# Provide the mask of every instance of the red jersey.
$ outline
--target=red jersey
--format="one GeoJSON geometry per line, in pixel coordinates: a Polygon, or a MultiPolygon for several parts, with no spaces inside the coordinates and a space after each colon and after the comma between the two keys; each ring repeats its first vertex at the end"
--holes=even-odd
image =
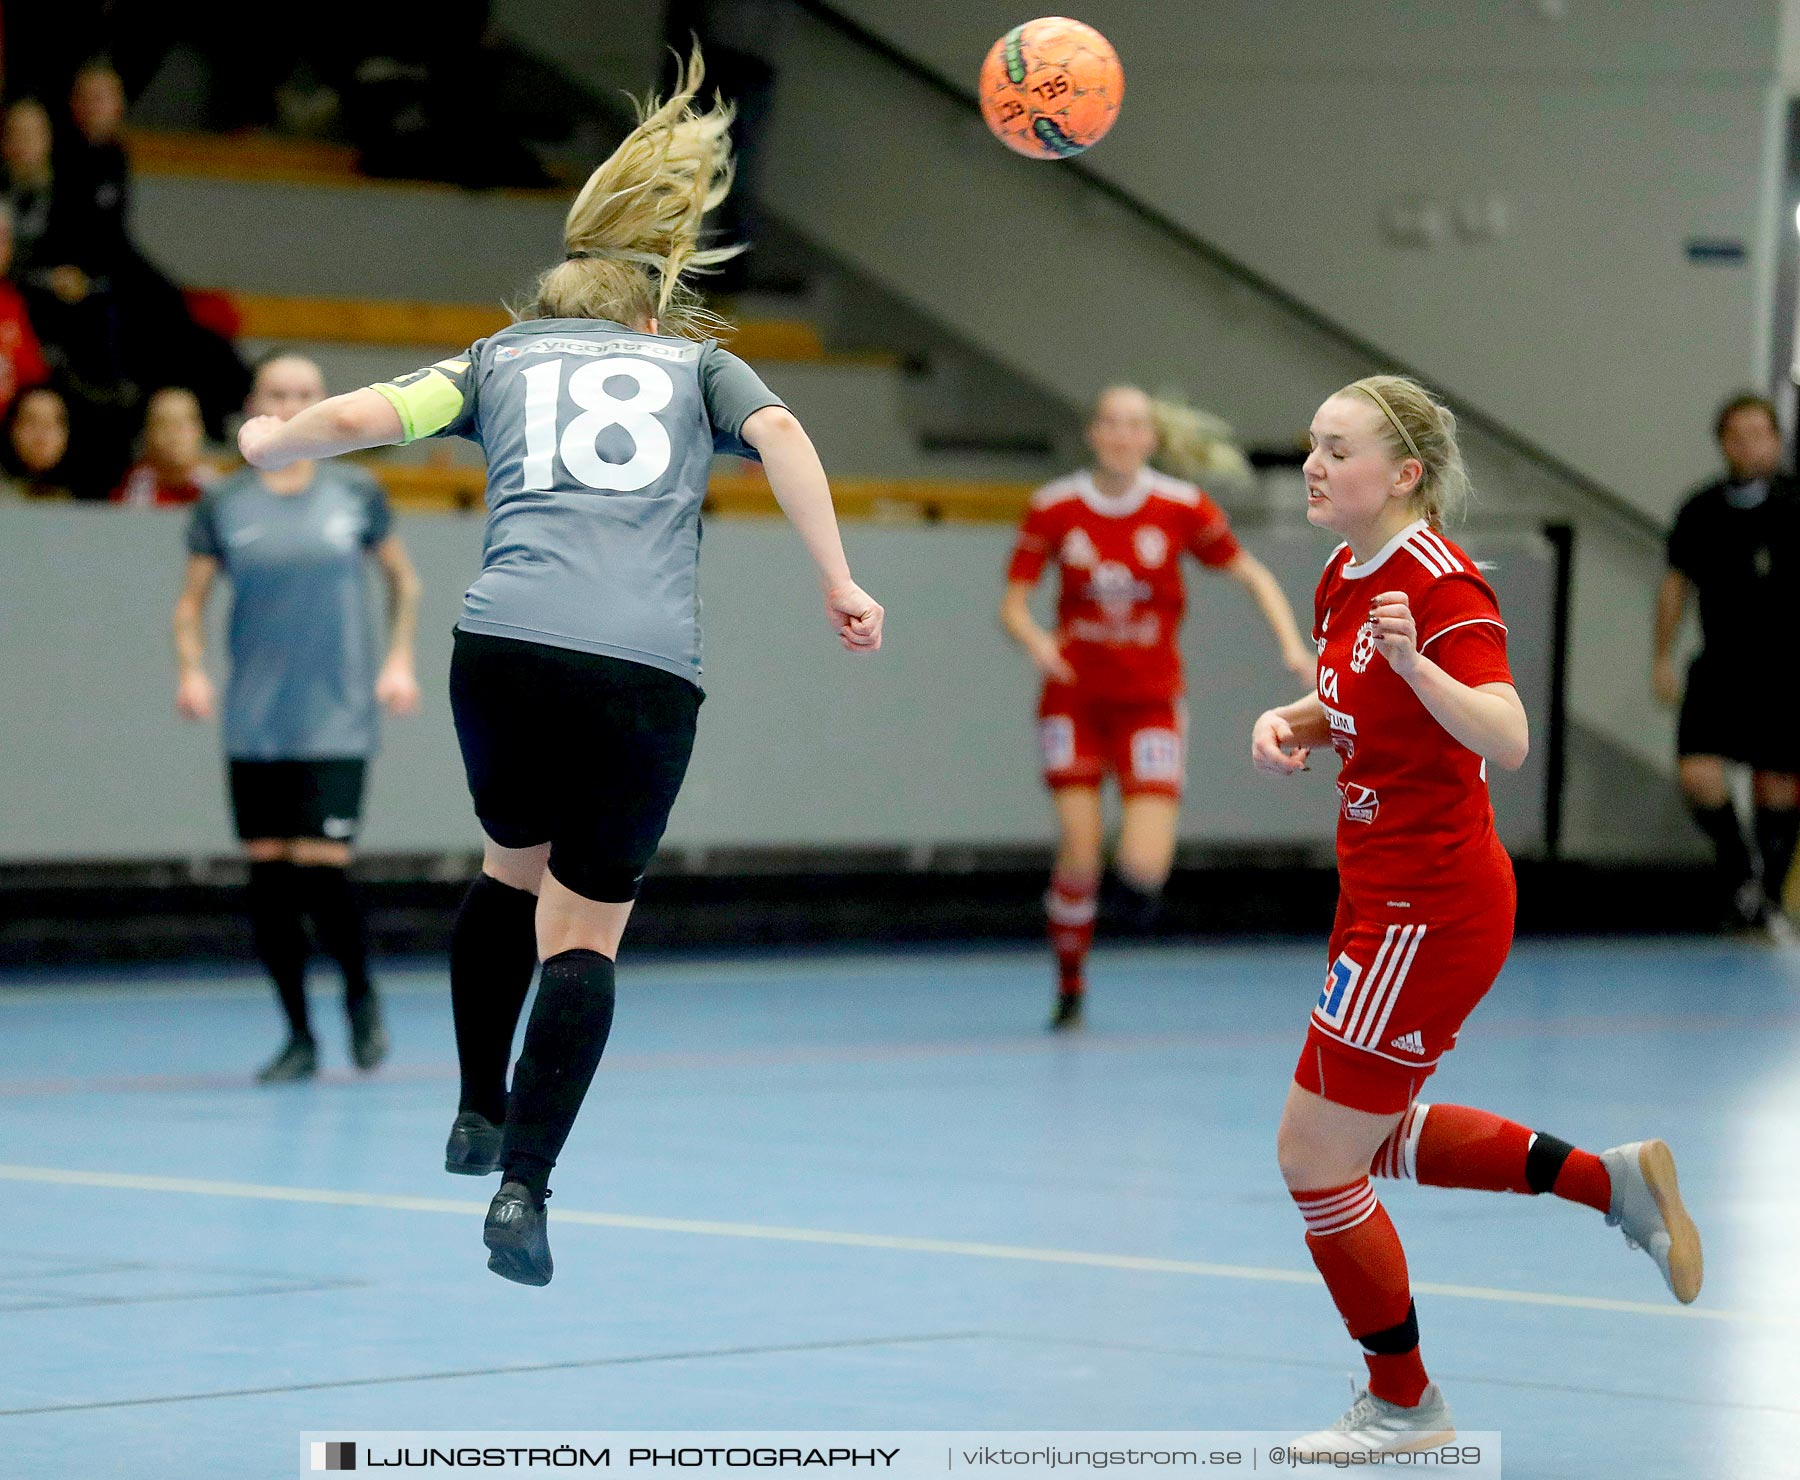
{"type": "Polygon", "coordinates": [[[218,479],[216,472],[204,463],[199,465],[188,479],[173,483],[165,482],[150,463],[139,463],[132,466],[110,496],[112,502],[137,507],[185,506],[197,502],[209,486],[218,479]]]}
{"type": "Polygon", "coordinates": [[[44,359],[39,341],[30,322],[23,298],[12,283],[0,277],[0,410],[4,410],[20,392],[45,382],[49,377],[49,369],[44,359]]]}
{"type": "Polygon", "coordinates": [[[1406,592],[1417,629],[1419,651],[1468,687],[1513,682],[1505,655],[1505,632],[1493,591],[1462,550],[1419,521],[1404,529],[1364,566],[1355,565],[1347,544],[1332,554],[1316,591],[1314,636],[1319,655],[1317,688],[1341,762],[1337,854],[1342,891],[1354,908],[1386,914],[1399,907],[1449,921],[1479,912],[1511,865],[1497,838],[1483,760],[1451,737],[1377,651],[1367,622],[1374,596],[1389,591],[1406,592]]]}
{"type": "Polygon", "coordinates": [[[1033,496],[1009,567],[1009,581],[1034,582],[1053,556],[1060,572],[1057,632],[1064,656],[1077,675],[1076,688],[1084,697],[1141,701],[1176,697],[1183,689],[1177,637],[1186,602],[1179,557],[1185,551],[1209,567],[1225,567],[1242,551],[1223,511],[1199,488],[1145,468],[1132,488],[1118,497],[1103,496],[1086,470],[1045,485],[1033,496]]]}

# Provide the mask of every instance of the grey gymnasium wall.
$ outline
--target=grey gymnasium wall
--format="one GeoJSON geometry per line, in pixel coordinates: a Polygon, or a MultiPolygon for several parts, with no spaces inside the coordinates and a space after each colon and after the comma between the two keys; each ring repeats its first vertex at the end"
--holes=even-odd
{"type": "MultiPolygon", "coordinates": [[[[1189,6],[1154,0],[1087,0],[1078,13],[1115,41],[1127,69],[1127,102],[1114,133],[1085,160],[1096,171],[1662,520],[1681,491],[1710,467],[1709,413],[1726,392],[1767,380],[1774,276],[1785,128],[1780,0],[1573,0],[1447,0],[1428,6],[1357,0],[1315,6],[1224,0],[1189,6]],[[1444,232],[1435,248],[1391,241],[1389,215],[1421,216],[1444,232]],[[1742,245],[1741,262],[1691,262],[1686,246],[1698,238],[1742,245]]],[[[969,87],[988,44],[1022,16],[1013,0],[973,0],[954,6],[835,0],[837,8],[949,79],[969,87]]],[[[1030,243],[1011,240],[995,248],[1030,262],[1030,243]]],[[[1067,309],[1050,298],[1044,307],[1052,323],[1067,309]]]]}
{"type": "MultiPolygon", "coordinates": [[[[699,748],[667,842],[688,849],[901,845],[921,851],[954,844],[1048,844],[1049,810],[1036,778],[1033,677],[994,621],[1011,532],[1000,528],[849,526],[846,533],[857,574],[890,608],[890,643],[873,659],[842,655],[825,627],[804,553],[784,523],[714,520],[707,528],[703,567],[708,669],[699,748]]],[[[231,852],[216,729],[176,719],[167,622],[182,566],[180,514],[0,507],[0,746],[8,785],[0,789],[0,862],[206,858],[231,852]]],[[[1190,765],[1184,836],[1224,844],[1329,843],[1335,810],[1331,759],[1292,783],[1255,777],[1247,762],[1248,729],[1258,710],[1295,693],[1263,625],[1235,583],[1196,575],[1190,582],[1190,765]]],[[[480,552],[480,520],[443,515],[405,517],[399,527],[426,580],[420,659],[424,712],[385,726],[385,751],[375,767],[363,846],[369,851],[463,851],[479,842],[463,788],[444,696],[450,628],[480,552]]],[[[1539,538],[1495,535],[1477,538],[1510,621],[1517,677],[1541,739],[1547,712],[1551,564],[1539,538]]],[[[1308,530],[1256,531],[1246,538],[1277,574],[1304,622],[1329,541],[1308,530]]],[[[1495,778],[1496,804],[1509,844],[1530,851],[1542,830],[1543,746],[1522,772],[1495,778]]]]}
{"type": "MultiPolygon", "coordinates": [[[[1800,54],[1780,0],[1621,0],[1446,0],[1426,8],[1381,0],[1298,6],[1227,0],[1189,7],[1152,0],[1085,0],[1078,13],[1117,43],[1127,70],[1127,104],[1112,135],[1083,163],[1291,293],[1541,445],[1660,521],[1712,461],[1708,413],[1728,390],[1768,378],[1786,124],[1783,47],[1800,54]],[[1741,260],[1689,260],[1693,241],[1741,244],[1741,260]],[[1397,219],[1442,237],[1431,247],[1394,241],[1397,219]]],[[[846,67],[800,22],[772,43],[785,60],[766,187],[773,205],[841,251],[872,229],[900,232],[920,278],[978,277],[991,267],[1045,280],[1042,321],[1021,326],[1007,363],[1036,370],[1036,379],[1079,401],[1123,367],[1104,344],[1085,379],[1063,329],[1081,308],[1055,296],[1063,223],[1050,216],[1038,241],[1000,210],[989,262],[937,258],[934,231],[916,232],[907,218],[946,181],[909,172],[906,192],[873,201],[818,187],[823,177],[859,171],[838,140],[804,135],[841,132],[846,120],[814,103],[846,67]]],[[[661,40],[657,9],[608,0],[499,0],[495,18],[510,34],[597,88],[642,87],[661,40]]],[[[991,41],[1023,16],[1012,0],[970,0],[958,6],[831,0],[833,7],[942,77],[968,90],[991,41]]],[[[1186,362],[1165,362],[1153,332],[1136,372],[1175,377],[1257,439],[1299,431],[1306,413],[1261,394],[1234,405],[1230,343],[1193,342],[1186,362]]],[[[881,131],[923,131],[945,160],[994,147],[974,129],[951,132],[858,72],[869,106],[851,135],[879,176],[881,131]]],[[[1021,180],[1054,167],[1009,160],[1021,180]]]]}

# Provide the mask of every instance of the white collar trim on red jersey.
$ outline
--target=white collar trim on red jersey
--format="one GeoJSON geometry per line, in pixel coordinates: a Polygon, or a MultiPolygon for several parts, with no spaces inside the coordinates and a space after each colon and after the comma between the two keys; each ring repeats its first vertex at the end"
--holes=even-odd
{"type": "Polygon", "coordinates": [[[1397,551],[1416,535],[1429,529],[1427,521],[1420,519],[1409,524],[1390,539],[1372,559],[1365,564],[1359,566],[1353,558],[1342,567],[1341,574],[1346,579],[1362,579],[1374,573],[1397,551]]]}
{"type": "Polygon", "coordinates": [[[1115,497],[1109,497],[1100,491],[1094,479],[1091,469],[1083,469],[1076,476],[1076,491],[1079,498],[1095,513],[1108,517],[1128,517],[1138,512],[1147,501],[1154,489],[1153,474],[1147,466],[1142,469],[1131,487],[1124,493],[1115,497]]]}

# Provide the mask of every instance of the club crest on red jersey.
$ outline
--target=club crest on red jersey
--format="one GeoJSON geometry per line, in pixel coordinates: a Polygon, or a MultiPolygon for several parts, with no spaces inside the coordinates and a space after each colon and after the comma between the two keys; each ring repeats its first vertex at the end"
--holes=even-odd
{"type": "Polygon", "coordinates": [[[1357,635],[1353,649],[1351,668],[1352,673],[1360,674],[1366,671],[1373,659],[1376,649],[1372,625],[1366,621],[1357,635]]]}
{"type": "Polygon", "coordinates": [[[1166,533],[1159,526],[1144,524],[1135,529],[1133,540],[1135,552],[1140,563],[1148,569],[1155,569],[1164,565],[1169,553],[1169,542],[1166,533]]]}
{"type": "Polygon", "coordinates": [[[1086,531],[1078,527],[1069,531],[1061,545],[1059,555],[1061,562],[1067,566],[1084,569],[1092,569],[1100,563],[1099,554],[1086,531]]]}

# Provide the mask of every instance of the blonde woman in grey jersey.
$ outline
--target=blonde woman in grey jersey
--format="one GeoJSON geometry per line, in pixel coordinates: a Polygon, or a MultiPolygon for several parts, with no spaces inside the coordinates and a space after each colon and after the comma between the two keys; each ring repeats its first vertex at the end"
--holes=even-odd
{"type": "Polygon", "coordinates": [[[463,1092],[445,1155],[450,1172],[503,1175],[483,1229],[491,1270],[519,1283],[545,1285],[553,1274],[544,1218],[549,1179],[611,1031],[615,958],[643,872],[657,846],[689,760],[701,698],[697,576],[701,504],[715,447],[762,459],[772,490],[817,565],[827,620],[848,652],[874,653],[881,645],[884,610],[851,579],[822,466],[803,427],[750,369],[707,336],[721,325],[682,279],[742,249],[698,247],[701,218],[730,188],[729,110],[694,108],[703,70],[696,50],[673,97],[645,104],[638,127],[584,185],[565,220],[565,260],[544,273],[523,321],[430,368],[326,401],[286,422],[252,419],[239,435],[245,460],[262,468],[437,435],[467,435],[487,450],[488,516],[483,563],[457,627],[450,693],[471,794],[486,837],[483,871],[466,896],[452,940],[451,980],[463,1092]],[[539,990],[507,1095],[510,1048],[536,959],[543,961],[539,990]]]}

